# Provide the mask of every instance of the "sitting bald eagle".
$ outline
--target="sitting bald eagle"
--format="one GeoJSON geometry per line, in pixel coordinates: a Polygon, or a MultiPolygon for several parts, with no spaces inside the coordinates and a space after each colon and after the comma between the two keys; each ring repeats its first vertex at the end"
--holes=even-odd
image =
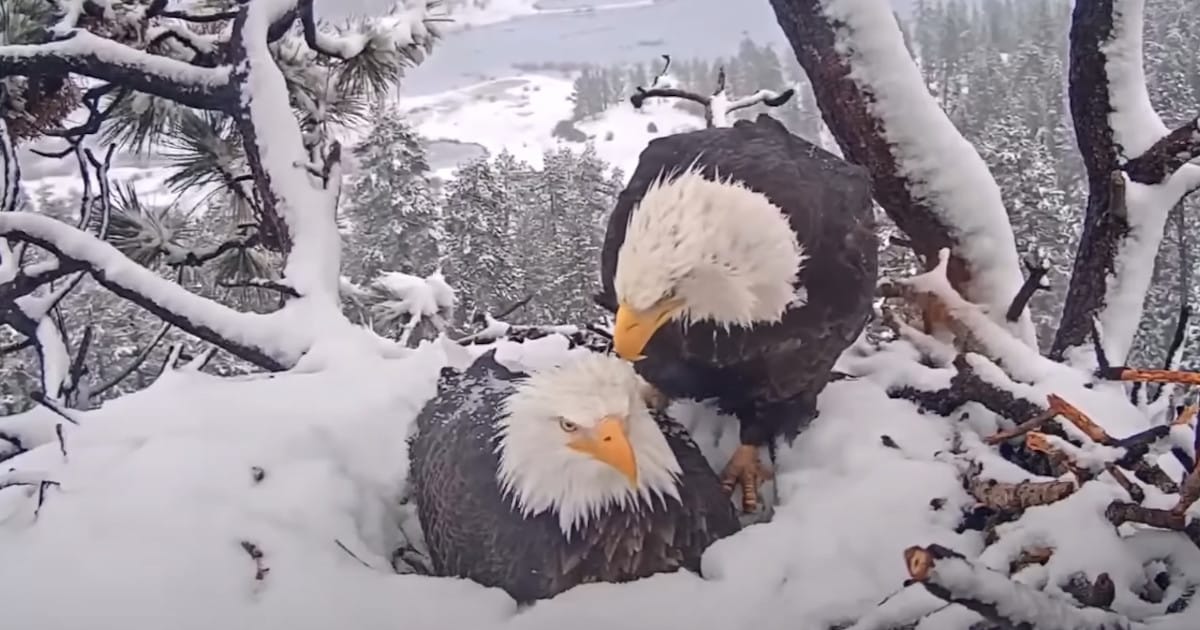
{"type": "Polygon", "coordinates": [[[739,530],[736,513],[709,464],[681,426],[649,410],[642,399],[644,384],[629,364],[612,355],[587,353],[564,365],[522,377],[496,362],[494,349],[476,359],[465,372],[444,369],[437,394],[420,412],[410,451],[410,481],[436,575],[463,577],[504,590],[520,603],[548,598],[581,583],[626,581],[683,568],[699,573],[701,554],[712,543],[739,530]]]}
{"type": "Polygon", "coordinates": [[[755,121],[661,137],[650,142],[611,216],[602,252],[600,304],[616,314],[613,348],[667,397],[715,398],[721,409],[739,418],[741,443],[721,477],[726,493],[740,482],[745,510],[755,510],[758,486],[769,473],[759,461],[758,448],[767,445],[773,457],[776,436],[792,440],[816,415],[816,397],[827,383],[837,357],[859,336],[870,316],[877,273],[877,239],[874,234],[871,181],[865,171],[789,133],[780,122],[762,113],[755,121]]]}

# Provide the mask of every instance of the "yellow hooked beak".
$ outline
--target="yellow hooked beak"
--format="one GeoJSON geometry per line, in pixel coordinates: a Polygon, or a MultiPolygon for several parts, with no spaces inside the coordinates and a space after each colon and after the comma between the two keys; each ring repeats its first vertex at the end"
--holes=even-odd
{"type": "Polygon", "coordinates": [[[677,312],[683,307],[682,299],[668,299],[661,301],[646,311],[638,311],[624,303],[620,304],[617,310],[613,337],[614,349],[621,358],[633,362],[645,358],[642,352],[656,331],[660,328],[677,312]]]}
{"type": "Polygon", "coordinates": [[[589,434],[581,436],[568,443],[569,447],[589,455],[613,467],[627,478],[631,486],[636,486],[638,479],[636,459],[621,420],[614,416],[607,416],[601,420],[589,434]]]}

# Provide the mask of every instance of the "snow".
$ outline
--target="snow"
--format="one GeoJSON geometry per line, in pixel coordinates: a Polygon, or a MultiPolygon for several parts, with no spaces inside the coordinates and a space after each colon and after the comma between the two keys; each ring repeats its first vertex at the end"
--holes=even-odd
{"type": "Polygon", "coordinates": [[[0,234],[18,232],[52,244],[64,255],[103,270],[105,282],[144,297],[151,302],[196,324],[214,330],[227,339],[258,350],[284,365],[294,365],[306,351],[312,355],[315,342],[326,338],[330,343],[343,344],[347,353],[369,347],[377,351],[383,348],[382,342],[372,339],[365,331],[351,325],[337,312],[338,319],[320,319],[294,306],[301,300],[293,300],[281,310],[271,314],[240,312],[192,293],[127,258],[111,245],[60,221],[45,216],[23,212],[0,213],[0,234]]]}
{"type": "Polygon", "coordinates": [[[131,71],[165,79],[183,86],[190,85],[199,88],[216,89],[229,83],[230,69],[227,65],[210,68],[196,66],[175,59],[143,52],[81,29],[69,30],[70,38],[42,44],[13,44],[0,47],[0,56],[7,60],[36,57],[52,53],[68,58],[81,58],[96,56],[111,64],[125,67],[131,71]]]}
{"type": "MultiPolygon", "coordinates": [[[[1017,249],[1000,192],[983,159],[957,130],[926,87],[917,65],[909,56],[887,0],[821,0],[825,15],[836,25],[835,48],[849,59],[851,77],[873,97],[869,106],[880,122],[897,160],[899,173],[911,180],[914,196],[928,200],[934,213],[956,236],[961,248],[955,252],[971,265],[973,293],[965,297],[988,307],[990,316],[1002,322],[1004,313],[1023,281],[1017,249]]],[[[1026,312],[1018,324],[1021,339],[1036,348],[1032,319],[1026,312]]]]}
{"type": "MultiPolygon", "coordinates": [[[[492,156],[504,150],[537,168],[542,166],[544,152],[558,146],[569,146],[581,151],[584,145],[554,137],[552,132],[557,122],[572,118],[572,80],[532,74],[525,74],[507,78],[487,81],[439,94],[401,99],[400,107],[419,134],[431,141],[446,140],[480,145],[492,156]]],[[[671,100],[651,99],[638,111],[627,100],[611,107],[598,117],[577,123],[576,127],[590,137],[599,157],[628,174],[635,169],[638,156],[652,138],[704,127],[702,119],[676,108],[671,100]],[[646,129],[651,122],[658,128],[652,133],[646,129]]],[[[455,165],[449,165],[436,174],[445,178],[455,165]]]]}
{"type": "Polygon", "coordinates": [[[398,272],[382,272],[372,282],[371,287],[383,297],[372,306],[372,311],[380,321],[403,322],[403,333],[399,341],[400,345],[406,345],[411,333],[420,322],[427,319],[434,321],[440,331],[443,319],[451,314],[456,304],[455,291],[449,286],[441,272],[437,271],[424,278],[398,272]]]}
{"type": "MultiPolygon", "coordinates": [[[[1124,361],[1131,347],[1143,310],[1143,301],[1153,274],[1153,267],[1169,212],[1184,196],[1200,185],[1200,165],[1191,164],[1183,167],[1161,185],[1149,186],[1135,183],[1125,177],[1127,214],[1130,225],[1130,235],[1119,243],[1114,263],[1114,274],[1108,277],[1104,309],[1097,315],[1105,331],[1105,343],[1110,361],[1118,364],[1124,361]]],[[[1143,18],[1144,0],[1119,0],[1113,3],[1114,20],[1112,34],[1100,47],[1106,58],[1105,66],[1112,110],[1108,118],[1113,131],[1114,141],[1127,159],[1140,155],[1169,132],[1150,101],[1143,63],[1143,18]]]]}
{"type": "Polygon", "coordinates": [[[539,0],[489,0],[486,7],[477,6],[474,1],[448,11],[445,15],[450,19],[443,30],[447,32],[497,24],[524,17],[535,15],[552,15],[586,13],[643,7],[651,4],[656,0],[633,0],[604,4],[597,6],[588,5],[570,8],[547,9],[539,7],[539,0]]]}
{"type": "MultiPolygon", "coordinates": [[[[986,459],[985,446],[967,424],[917,412],[908,402],[893,400],[871,379],[836,380],[820,395],[821,417],[778,457],[774,517],[715,544],[703,559],[705,578],[688,573],[663,574],[629,584],[587,584],[521,611],[504,593],[460,580],[396,574],[389,565],[392,549],[423,549],[413,506],[406,504],[407,437],[420,406],[432,395],[439,370],[497,347],[500,362],[524,370],[562,361],[572,353],[563,337],[551,336],[532,341],[463,347],[439,337],[401,358],[365,358],[315,372],[220,378],[183,368],[167,372],[149,388],[77,414],[80,425],[64,425],[65,458],[52,429],[61,419],[42,408],[0,421],[0,434],[18,435],[31,450],[4,463],[24,479],[53,481],[36,516],[38,484],[0,490],[0,585],[7,624],[59,630],[117,624],[130,630],[286,627],[441,628],[557,630],[568,624],[586,629],[690,627],[699,630],[750,627],[824,630],[834,623],[853,622],[900,589],[907,573],[901,552],[910,545],[947,545],[982,566],[1001,567],[1027,544],[1050,543],[1058,550],[1045,570],[1048,577],[1108,571],[1119,588],[1136,584],[1142,565],[1165,545],[1161,532],[1134,532],[1124,545],[1099,514],[1122,491],[1110,481],[1096,481],[1058,504],[1030,509],[1022,520],[1002,526],[1000,543],[985,548],[979,532],[954,533],[961,510],[973,504],[959,481],[959,464],[946,454],[958,430],[967,457],[986,459]],[[260,581],[243,540],[260,550],[267,573],[260,581]],[[71,606],[46,606],[47,601],[71,601],[71,606]]],[[[711,462],[718,466],[737,444],[737,428],[702,403],[676,402],[671,411],[689,428],[711,462]]],[[[1132,410],[1118,392],[1079,388],[1063,395],[1098,415],[1096,420],[1121,437],[1117,421],[1132,410]]],[[[930,596],[904,592],[875,617],[917,617],[940,607],[930,596]]],[[[930,627],[961,628],[947,620],[973,618],[953,606],[929,617],[930,627]]],[[[989,475],[1003,465],[1019,470],[992,454],[989,475]]],[[[1118,598],[1117,609],[1135,604],[1118,598]]]]}

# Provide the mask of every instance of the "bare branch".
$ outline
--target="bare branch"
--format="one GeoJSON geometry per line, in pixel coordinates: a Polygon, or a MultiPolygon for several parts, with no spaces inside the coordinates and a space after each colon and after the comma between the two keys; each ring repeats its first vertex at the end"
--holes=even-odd
{"type": "Polygon", "coordinates": [[[1050,287],[1045,281],[1046,276],[1049,272],[1049,261],[1044,255],[1040,255],[1035,258],[1030,258],[1025,261],[1027,273],[1026,279],[1006,312],[1006,320],[1010,322],[1017,322],[1035,293],[1039,290],[1045,290],[1050,287]]]}
{"type": "Polygon", "coordinates": [[[677,98],[697,103],[705,107],[710,106],[711,98],[697,93],[681,89],[673,88],[656,88],[646,89],[639,86],[636,90],[635,94],[630,97],[630,101],[635,109],[640,109],[647,98],[677,98]]]}

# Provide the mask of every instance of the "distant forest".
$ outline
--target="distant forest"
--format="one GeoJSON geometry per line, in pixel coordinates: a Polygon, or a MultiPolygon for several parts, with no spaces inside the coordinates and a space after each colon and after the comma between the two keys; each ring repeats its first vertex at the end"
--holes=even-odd
{"type": "MultiPolygon", "coordinates": [[[[1030,255],[1041,248],[1051,261],[1050,290],[1037,293],[1030,306],[1044,343],[1049,344],[1064,297],[1086,199],[1086,186],[1067,107],[1064,74],[1070,2],[1059,0],[914,0],[910,18],[900,20],[909,48],[920,65],[929,88],[958,129],[974,144],[1002,188],[1019,247],[1030,255]]],[[[760,88],[796,87],[798,95],[783,108],[769,110],[795,133],[817,143],[822,123],[806,77],[789,49],[780,49],[745,39],[733,55],[711,59],[673,59],[670,72],[689,89],[708,92],[714,88],[718,68],[725,67],[732,95],[743,95],[760,88]]],[[[1193,0],[1148,0],[1146,10],[1146,64],[1152,99],[1159,111],[1188,114],[1200,100],[1200,70],[1193,61],[1200,46],[1200,14],[1193,0]]],[[[1175,210],[1157,259],[1154,279],[1132,360],[1149,364],[1161,363],[1176,327],[1183,294],[1194,304],[1200,292],[1192,278],[1191,248],[1200,240],[1200,200],[1192,199],[1175,210]]],[[[662,66],[661,58],[643,63],[608,67],[580,66],[574,88],[574,121],[585,120],[626,99],[638,85],[647,85],[662,66]]],[[[884,250],[884,263],[892,268],[910,265],[916,260],[898,245],[884,250]]],[[[766,110],[760,106],[737,113],[738,118],[751,118],[766,110]]],[[[676,106],[700,115],[699,105],[680,101],[676,106]]],[[[1185,120],[1164,120],[1173,129],[1185,120]]]]}

